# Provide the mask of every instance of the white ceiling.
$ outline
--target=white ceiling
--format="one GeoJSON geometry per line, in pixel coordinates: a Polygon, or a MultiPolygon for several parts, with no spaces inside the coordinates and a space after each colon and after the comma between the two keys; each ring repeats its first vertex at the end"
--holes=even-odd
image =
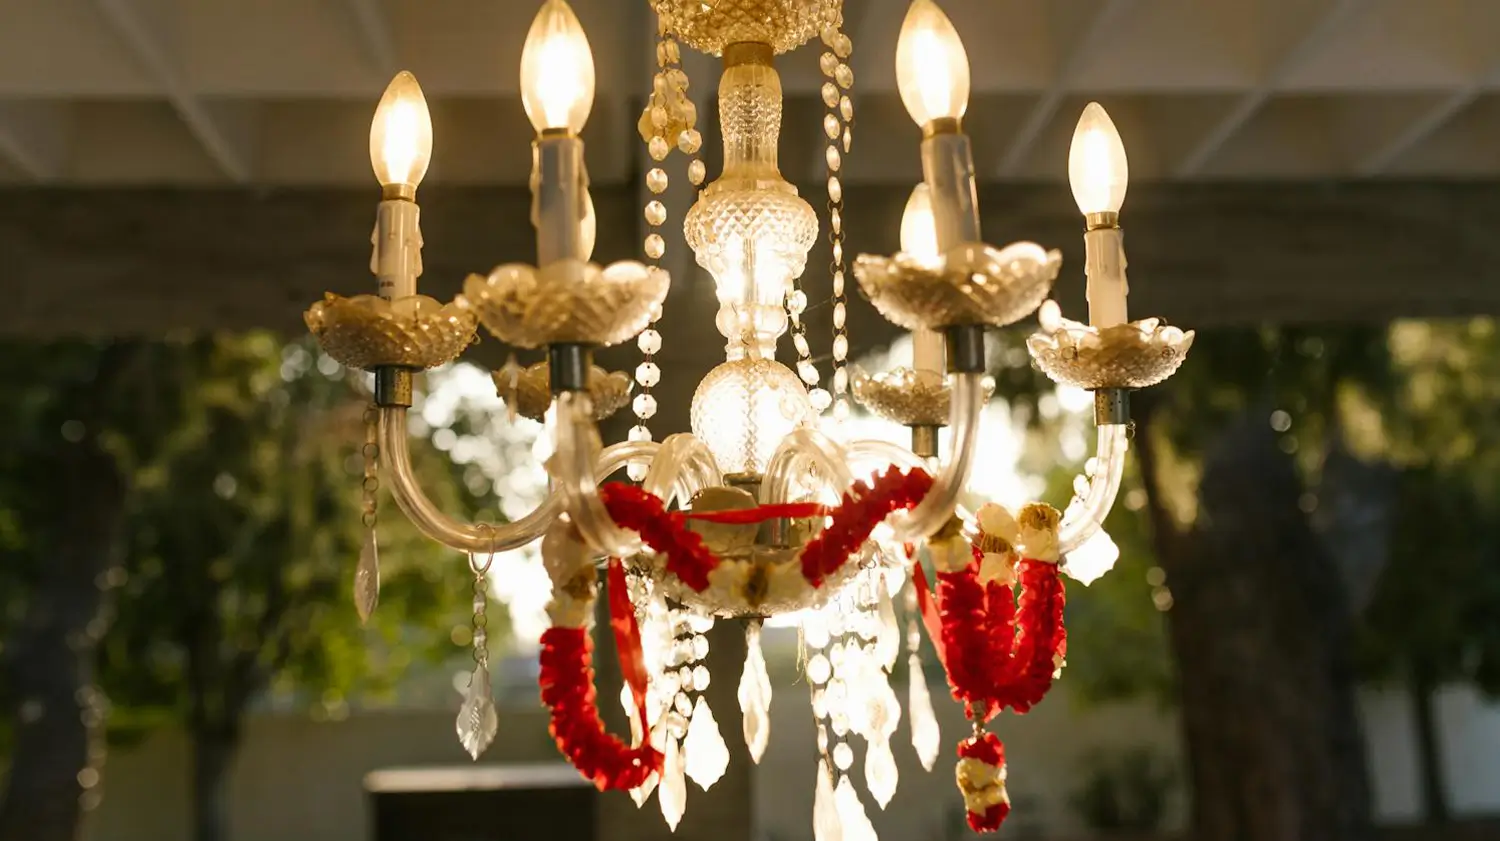
{"type": "MultiPolygon", "coordinates": [[[[941,0],[964,37],[974,69],[974,95],[968,121],[981,178],[1060,179],[1075,115],[1090,97],[1107,105],[1125,137],[1137,179],[1500,176],[1500,0],[941,0]]],[[[523,184],[530,161],[530,131],[516,93],[518,57],[536,0],[0,0],[0,182],[93,185],[356,185],[370,183],[366,135],[374,103],[389,76],[402,67],[417,73],[432,105],[438,138],[431,182],[523,184]]],[[[626,181],[639,160],[634,111],[649,83],[652,23],[645,0],[573,0],[594,46],[601,91],[588,131],[590,169],[596,182],[626,181]]],[[[906,0],[848,0],[848,30],[856,42],[856,149],[847,174],[850,181],[909,181],[917,177],[917,135],[894,95],[893,49],[906,0]]],[[[783,163],[789,177],[812,180],[820,160],[816,52],[805,48],[780,62],[789,99],[783,163]]],[[[695,91],[713,88],[701,73],[695,91]]]]}

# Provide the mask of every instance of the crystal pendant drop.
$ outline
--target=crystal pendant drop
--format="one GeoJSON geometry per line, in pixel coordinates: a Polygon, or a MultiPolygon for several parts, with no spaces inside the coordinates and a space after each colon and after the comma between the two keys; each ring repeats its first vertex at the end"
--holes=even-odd
{"type": "Polygon", "coordinates": [[[642,807],[656,788],[659,781],[659,775],[656,773],[651,773],[642,785],[630,790],[629,794],[638,809],[642,807]]]}
{"type": "Polygon", "coordinates": [[[813,814],[814,820],[814,841],[843,841],[843,833],[830,770],[825,760],[820,762],[818,767],[813,814]]]}
{"type": "Polygon", "coordinates": [[[685,772],[700,788],[707,791],[723,776],[729,764],[729,753],[717,722],[705,698],[700,695],[696,702],[686,736],[682,744],[685,772]]]}
{"type": "Polygon", "coordinates": [[[864,773],[866,788],[882,810],[887,807],[897,788],[899,773],[888,738],[881,737],[870,741],[864,760],[864,773]]]}
{"type": "Polygon", "coordinates": [[[460,742],[472,759],[477,760],[494,739],[498,728],[497,714],[493,699],[488,670],[484,663],[479,663],[471,676],[470,683],[456,721],[456,731],[460,742]]]}
{"type": "Polygon", "coordinates": [[[878,841],[878,837],[854,788],[847,776],[839,781],[834,794],[842,830],[842,841],[878,841]]]}
{"type": "Polygon", "coordinates": [[[677,739],[669,737],[667,743],[658,791],[658,798],[662,814],[670,830],[674,832],[685,812],[687,794],[682,749],[677,739]]]}
{"type": "Polygon", "coordinates": [[[367,532],[361,551],[354,578],[354,598],[356,610],[362,624],[368,621],[378,605],[380,581],[379,574],[378,549],[375,530],[371,528],[367,532]]]}
{"type": "Polygon", "coordinates": [[[747,655],[737,693],[743,716],[743,735],[752,760],[759,764],[768,743],[770,726],[769,711],[772,695],[772,688],[760,642],[760,627],[753,624],[747,631],[747,655]]]}
{"type": "Polygon", "coordinates": [[[876,645],[876,659],[884,670],[889,671],[893,669],[900,654],[901,633],[897,620],[891,595],[884,576],[878,576],[878,614],[879,626],[876,645]]]}
{"type": "Polygon", "coordinates": [[[909,688],[908,711],[911,723],[912,744],[925,770],[931,771],[938,754],[941,735],[934,713],[924,671],[918,654],[914,651],[909,658],[909,688]]]}

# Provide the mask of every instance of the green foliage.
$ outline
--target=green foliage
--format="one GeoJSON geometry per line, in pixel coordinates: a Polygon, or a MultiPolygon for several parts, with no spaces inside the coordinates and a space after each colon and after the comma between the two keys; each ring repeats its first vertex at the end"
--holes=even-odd
{"type": "MultiPolygon", "coordinates": [[[[1165,620],[1173,598],[1154,543],[1149,506],[1155,503],[1178,525],[1190,524],[1196,510],[1196,485],[1201,457],[1221,429],[1248,411],[1265,410],[1268,423],[1282,423],[1282,449],[1296,454],[1310,483],[1315,481],[1342,403],[1351,395],[1377,412],[1393,404],[1395,384],[1383,329],[1368,327],[1295,327],[1202,331],[1185,366],[1168,384],[1135,396],[1137,418],[1149,417],[1148,427],[1162,454],[1160,498],[1152,500],[1140,474],[1138,456],[1131,459],[1119,501],[1105,526],[1121,551],[1115,570],[1087,587],[1069,586],[1068,624],[1070,639],[1067,680],[1074,697],[1087,703],[1146,697],[1168,704],[1174,695],[1174,678],[1165,620]]],[[[1092,423],[1059,415],[1051,391],[1030,372],[1019,370],[1020,357],[1010,348],[1000,351],[1006,368],[1000,377],[1020,419],[1029,426],[1027,467],[1047,473],[1047,499],[1057,505],[1072,497],[1071,482],[1083,465],[1062,458],[1060,440],[1083,437],[1091,448],[1092,423]]]]}
{"type": "MultiPolygon", "coordinates": [[[[1071,698],[1079,703],[1091,704],[1146,698],[1163,705],[1171,704],[1175,688],[1164,610],[1170,607],[1170,592],[1162,586],[1166,578],[1158,564],[1141,507],[1143,493],[1134,474],[1127,474],[1122,500],[1106,521],[1105,529],[1121,551],[1114,569],[1086,587],[1069,581],[1067,619],[1069,638],[1068,666],[1064,673],[1071,698]]],[[[1055,499],[1066,493],[1067,484],[1076,471],[1069,472],[1047,496],[1055,499]]]]}
{"type": "Polygon", "coordinates": [[[1111,831],[1127,830],[1144,831],[1160,829],[1165,819],[1169,800],[1176,776],[1166,761],[1145,746],[1120,751],[1096,752],[1081,764],[1083,783],[1071,796],[1073,807],[1091,829],[1111,831]]]}
{"type": "Polygon", "coordinates": [[[1467,681],[1492,694],[1500,694],[1500,475],[1500,430],[1493,421],[1500,413],[1500,340],[1489,318],[1465,322],[1399,323],[1392,328],[1391,345],[1401,379],[1392,410],[1368,422],[1371,434],[1401,468],[1398,497],[1390,532],[1390,562],[1380,576],[1360,638],[1360,663],[1369,677],[1410,681],[1427,692],[1444,682],[1467,681]]]}
{"type": "MultiPolygon", "coordinates": [[[[417,536],[386,496],[380,500],[381,604],[368,627],[361,627],[352,604],[352,574],[364,533],[360,520],[361,445],[366,437],[358,375],[349,375],[305,342],[286,345],[266,333],[141,343],[128,389],[111,402],[109,443],[129,487],[123,560],[99,584],[113,591],[116,615],[99,643],[100,682],[113,703],[113,735],[128,738],[170,722],[232,730],[249,702],[273,690],[283,701],[341,715],[351,694],[377,698],[390,692],[413,662],[454,655],[450,629],[467,624],[471,577],[462,558],[417,536]]],[[[19,410],[0,419],[0,434],[23,445],[5,456],[0,502],[0,544],[25,556],[26,563],[0,565],[0,639],[23,605],[29,577],[45,561],[46,547],[39,542],[50,512],[68,502],[47,494],[45,448],[59,445],[57,418],[68,414],[59,382],[88,377],[104,346],[70,343],[43,347],[17,346],[4,355],[20,393],[19,410]]],[[[471,510],[478,505],[442,454],[416,446],[417,469],[436,499],[450,509],[471,510]]]]}
{"type": "MultiPolygon", "coordinates": [[[[1388,327],[1320,326],[1223,330],[1201,333],[1185,366],[1167,385],[1137,396],[1137,416],[1147,415],[1163,473],[1158,503],[1178,527],[1192,523],[1198,464],[1217,432],[1247,411],[1265,411],[1286,452],[1295,455],[1309,490],[1305,505],[1317,505],[1322,466],[1336,435],[1362,459],[1399,470],[1397,501],[1390,521],[1370,524],[1386,533],[1389,559],[1362,619],[1360,661],[1367,678],[1410,679],[1418,666],[1433,673],[1423,680],[1466,680],[1500,692],[1500,425],[1500,337],[1489,318],[1454,322],[1400,322],[1388,327]]],[[[1145,506],[1148,498],[1137,474],[1127,474],[1124,492],[1106,527],[1122,551],[1116,569],[1087,589],[1071,586],[1069,684],[1086,701],[1170,696],[1170,661],[1159,604],[1170,605],[1170,584],[1159,570],[1145,506]]],[[[1042,394],[1015,374],[1023,415],[1033,426],[1034,466],[1055,460],[1065,423],[1043,411],[1042,394]]],[[[1076,464],[1049,475],[1049,500],[1067,499],[1076,464]]]]}

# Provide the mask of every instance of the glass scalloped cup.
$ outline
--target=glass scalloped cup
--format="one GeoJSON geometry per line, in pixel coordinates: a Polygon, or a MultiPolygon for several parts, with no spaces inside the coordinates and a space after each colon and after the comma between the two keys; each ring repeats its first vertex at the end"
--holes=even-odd
{"type": "MultiPolygon", "coordinates": [[[[498,395],[507,406],[523,417],[541,422],[553,399],[550,389],[550,365],[545,360],[522,369],[518,365],[514,372],[504,368],[491,373],[498,395]]],[[[598,366],[592,366],[588,377],[588,388],[592,400],[594,420],[601,421],[610,417],[629,402],[632,386],[631,378],[622,372],[610,372],[598,366]]]]}
{"type": "Polygon", "coordinates": [[[1139,389],[1162,383],[1179,369],[1194,341],[1195,333],[1162,323],[1159,318],[1147,319],[1100,329],[1064,318],[1054,330],[1038,332],[1027,339],[1028,349],[1037,367],[1059,384],[1091,390],[1115,388],[1139,389]]]}
{"type": "Polygon", "coordinates": [[[1008,326],[1032,314],[1048,296],[1061,266],[1061,252],[1045,250],[1035,243],[1018,242],[999,249],[980,243],[964,243],[952,249],[936,261],[926,261],[901,252],[892,257],[862,255],[855,261],[854,272],[864,294],[887,321],[907,329],[937,329],[961,325],[1008,326]]]}
{"type": "MultiPolygon", "coordinates": [[[[936,372],[915,370],[907,367],[899,367],[889,371],[871,375],[858,368],[853,372],[852,385],[855,400],[869,411],[885,420],[905,426],[945,426],[950,422],[951,396],[951,384],[948,376],[936,372]]],[[[993,394],[994,382],[986,378],[985,389],[985,400],[993,394]]]]}
{"type": "Polygon", "coordinates": [[[454,361],[475,338],[476,316],[460,300],[445,304],[427,296],[419,295],[394,301],[372,295],[361,295],[348,298],[329,293],[304,313],[304,321],[325,352],[345,366],[360,369],[394,366],[426,370],[454,361]]]}
{"type": "Polygon", "coordinates": [[[759,42],[771,45],[776,53],[785,53],[800,46],[818,35],[823,27],[838,14],[844,0],[717,0],[711,3],[700,0],[651,0],[651,5],[660,18],[665,30],[673,33],[685,44],[699,51],[718,56],[730,43],[759,42]]]}
{"type": "Polygon", "coordinates": [[[561,260],[539,269],[519,263],[498,266],[486,277],[469,275],[460,300],[475,312],[479,320],[495,337],[513,346],[531,349],[553,344],[616,345],[635,336],[648,325],[667,294],[670,279],[664,270],[632,261],[617,262],[605,267],[580,260],[561,260]]]}

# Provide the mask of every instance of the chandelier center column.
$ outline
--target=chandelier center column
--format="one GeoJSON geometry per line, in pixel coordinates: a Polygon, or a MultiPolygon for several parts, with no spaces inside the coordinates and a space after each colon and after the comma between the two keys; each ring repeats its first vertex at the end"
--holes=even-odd
{"type": "Polygon", "coordinates": [[[779,173],[778,150],[783,98],[780,77],[773,65],[774,49],[765,42],[738,42],[724,47],[719,103],[725,161],[723,174],[706,188],[685,219],[685,234],[698,262],[713,275],[719,304],[716,326],[726,338],[726,363],[711,371],[695,393],[692,409],[693,432],[702,438],[726,473],[759,476],[784,436],[816,415],[798,376],[775,360],[776,343],[790,325],[784,302],[793,279],[801,275],[818,232],[817,213],[779,173]]]}

